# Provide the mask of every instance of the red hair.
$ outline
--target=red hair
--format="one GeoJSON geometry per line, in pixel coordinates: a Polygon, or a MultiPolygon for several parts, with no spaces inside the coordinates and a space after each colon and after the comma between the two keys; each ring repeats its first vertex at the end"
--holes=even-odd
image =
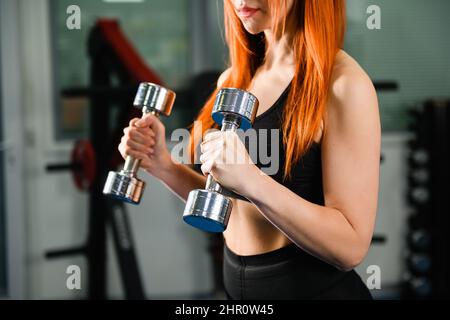
{"type": "MultiPolygon", "coordinates": [[[[286,106],[283,112],[282,129],[285,152],[284,178],[289,178],[292,165],[296,163],[311,145],[324,117],[328,91],[336,54],[343,45],[345,30],[345,0],[295,0],[291,10],[292,20],[295,25],[292,37],[294,50],[295,72],[286,106]]],[[[232,87],[246,90],[250,85],[257,68],[263,64],[266,46],[264,33],[253,35],[247,32],[236,13],[230,0],[224,0],[224,7],[226,40],[229,48],[229,66],[230,70],[220,87],[232,87]]],[[[286,11],[287,5],[287,0],[272,0],[267,1],[274,18],[273,33],[277,34],[279,27],[283,33],[289,18],[286,11]],[[278,25],[279,17],[283,18],[282,23],[278,25]]],[[[215,127],[211,114],[216,94],[220,88],[216,88],[200,112],[197,118],[202,124],[202,135],[210,128],[215,127]]],[[[194,150],[195,143],[197,136],[191,139],[191,150],[194,150]]],[[[193,160],[195,152],[191,152],[193,160]]]]}

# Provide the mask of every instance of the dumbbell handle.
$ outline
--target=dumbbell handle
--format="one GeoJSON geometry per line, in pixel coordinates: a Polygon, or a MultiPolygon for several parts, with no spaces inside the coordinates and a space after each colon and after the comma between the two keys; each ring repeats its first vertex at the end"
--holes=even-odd
{"type": "MultiPolygon", "coordinates": [[[[131,156],[127,156],[125,162],[122,172],[123,173],[131,177],[135,177],[139,169],[141,161],[140,159],[135,159],[135,158],[131,156]]],[[[150,113],[158,117],[159,117],[159,113],[155,110],[149,112],[145,110],[143,110],[143,116],[150,113]]]]}
{"type": "MultiPolygon", "coordinates": [[[[221,186],[218,182],[216,182],[212,176],[213,175],[208,175],[206,183],[206,190],[222,193],[223,191],[222,187],[221,186]]],[[[228,131],[236,132],[239,126],[240,125],[235,122],[224,119],[222,123],[221,132],[228,131]]]]}

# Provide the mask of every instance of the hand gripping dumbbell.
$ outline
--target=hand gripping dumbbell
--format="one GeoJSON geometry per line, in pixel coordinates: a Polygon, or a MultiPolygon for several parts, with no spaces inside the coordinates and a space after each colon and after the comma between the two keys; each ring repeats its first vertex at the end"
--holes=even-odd
{"type": "MultiPolygon", "coordinates": [[[[103,191],[104,195],[133,204],[139,204],[145,187],[145,182],[139,179],[137,175],[141,161],[130,156],[127,156],[123,169],[119,172],[109,172],[103,191]]],[[[151,83],[141,83],[138,89],[133,105],[137,108],[142,109],[143,115],[150,113],[159,117],[160,115],[169,116],[176,96],[174,92],[161,86],[151,83]]]]}
{"type": "MultiPolygon", "coordinates": [[[[206,186],[204,190],[199,189],[191,191],[188,197],[184,211],[183,216],[184,221],[192,226],[207,232],[222,232],[226,230],[232,207],[232,200],[223,194],[225,190],[213,179],[211,175],[208,175],[206,186]]],[[[235,131],[239,128],[246,130],[250,128],[255,118],[259,103],[256,97],[250,93],[239,89],[231,88],[226,88],[219,91],[216,98],[212,113],[212,117],[215,122],[221,126],[221,131],[235,131]]]]}

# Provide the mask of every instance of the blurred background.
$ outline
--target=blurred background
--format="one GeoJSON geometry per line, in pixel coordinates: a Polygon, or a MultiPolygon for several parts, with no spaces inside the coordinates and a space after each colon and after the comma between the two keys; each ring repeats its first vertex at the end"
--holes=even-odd
{"type": "MultiPolygon", "coordinates": [[[[172,130],[189,125],[215,84],[218,75],[226,67],[227,55],[223,31],[223,1],[217,0],[0,0],[0,299],[202,299],[223,298],[220,264],[221,238],[203,233],[186,225],[181,218],[184,204],[155,179],[141,173],[149,185],[140,206],[106,204],[98,190],[108,170],[121,166],[116,150],[119,135],[131,116],[140,115],[139,110],[132,111],[131,104],[139,81],[159,82],[178,93],[172,117],[164,119],[169,137],[172,130]],[[81,288],[68,287],[68,279],[73,273],[71,266],[79,266],[81,288]]],[[[414,299],[448,297],[450,284],[450,211],[448,206],[449,188],[450,53],[449,20],[450,4],[449,0],[347,0],[348,27],[345,48],[367,71],[377,88],[383,127],[379,205],[375,235],[368,256],[357,270],[363,280],[373,287],[372,293],[376,299],[414,299]],[[372,5],[380,9],[380,29],[368,27],[368,21],[374,12],[372,5]],[[372,280],[379,273],[380,285],[372,280]]]]}

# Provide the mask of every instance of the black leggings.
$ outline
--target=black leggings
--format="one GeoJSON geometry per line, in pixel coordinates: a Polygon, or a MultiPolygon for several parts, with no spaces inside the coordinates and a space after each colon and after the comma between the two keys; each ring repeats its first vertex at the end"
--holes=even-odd
{"type": "Polygon", "coordinates": [[[368,289],[354,270],[347,272],[342,272],[328,264],[308,254],[293,244],[277,250],[262,254],[249,256],[239,256],[232,252],[225,244],[223,268],[224,284],[228,299],[237,300],[247,299],[264,300],[269,299],[273,300],[280,299],[329,299],[333,300],[344,299],[351,299],[366,300],[373,299],[368,289]]]}

